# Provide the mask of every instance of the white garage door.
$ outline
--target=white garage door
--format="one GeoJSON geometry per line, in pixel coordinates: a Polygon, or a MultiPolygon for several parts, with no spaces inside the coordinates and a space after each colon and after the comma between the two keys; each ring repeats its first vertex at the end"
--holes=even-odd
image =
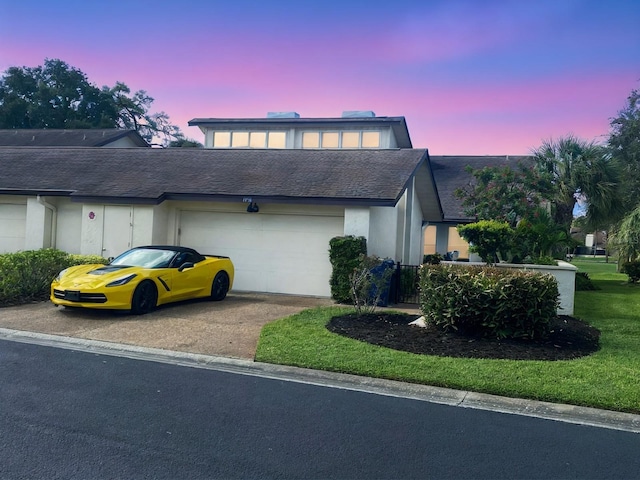
{"type": "Polygon", "coordinates": [[[344,233],[344,218],[333,216],[316,216],[204,212],[192,211],[182,211],[180,217],[180,244],[194,248],[204,254],[228,255],[236,266],[234,289],[240,290],[320,296],[330,296],[329,279],[332,271],[328,256],[329,240],[344,233]]]}
{"type": "Polygon", "coordinates": [[[26,212],[27,208],[26,204],[0,204],[0,253],[10,253],[24,250],[25,246],[26,212]]]}

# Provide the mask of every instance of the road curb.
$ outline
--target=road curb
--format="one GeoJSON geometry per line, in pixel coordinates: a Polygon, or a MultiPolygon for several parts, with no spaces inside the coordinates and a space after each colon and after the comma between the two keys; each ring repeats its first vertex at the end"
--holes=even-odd
{"type": "Polygon", "coordinates": [[[105,355],[117,356],[146,361],[152,361],[196,368],[202,368],[267,378],[411,399],[464,408],[468,408],[520,415],[596,427],[640,433],[640,415],[592,408],[513,398],[374,378],[287,366],[262,363],[244,359],[198,354],[101,341],[0,328],[0,339],[105,355]]]}

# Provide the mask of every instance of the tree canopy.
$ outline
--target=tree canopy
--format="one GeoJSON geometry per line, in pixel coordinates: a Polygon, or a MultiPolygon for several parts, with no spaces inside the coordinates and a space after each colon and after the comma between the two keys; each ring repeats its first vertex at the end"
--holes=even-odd
{"type": "Polygon", "coordinates": [[[0,128],[7,129],[22,128],[51,129],[114,128],[134,129],[146,140],[151,143],[154,138],[159,138],[165,146],[172,141],[184,140],[184,136],[178,127],[171,124],[168,116],[165,112],[151,113],[150,109],[154,100],[144,89],[132,93],[126,84],[118,81],[114,87],[103,86],[101,89],[89,81],[85,73],[59,59],[46,59],[44,65],[35,67],[10,67],[0,79],[0,128]]]}
{"type": "Polygon", "coordinates": [[[639,90],[633,90],[627,99],[627,103],[610,122],[611,129],[608,141],[608,145],[613,156],[621,167],[623,178],[625,206],[629,211],[640,205],[640,94],[639,90]]]}
{"type": "Polygon", "coordinates": [[[463,200],[462,204],[465,209],[465,214],[475,217],[479,220],[497,220],[514,226],[522,219],[532,214],[536,207],[540,206],[549,198],[551,185],[549,179],[530,166],[519,163],[512,167],[508,165],[485,167],[481,169],[473,169],[470,165],[465,168],[466,172],[472,175],[473,181],[464,188],[456,190],[455,195],[463,200]]]}
{"type": "Polygon", "coordinates": [[[551,176],[553,187],[552,199],[555,222],[568,226],[573,222],[573,211],[576,200],[576,194],[581,194],[586,198],[587,206],[585,221],[590,228],[606,228],[620,220],[624,214],[622,199],[622,180],[619,165],[604,146],[582,140],[572,135],[568,135],[555,141],[551,140],[545,141],[533,152],[540,171],[551,176]]]}

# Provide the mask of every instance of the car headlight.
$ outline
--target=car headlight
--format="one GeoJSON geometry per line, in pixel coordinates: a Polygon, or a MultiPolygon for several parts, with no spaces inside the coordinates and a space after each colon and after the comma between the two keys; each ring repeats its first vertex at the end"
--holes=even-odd
{"type": "Polygon", "coordinates": [[[59,282],[63,276],[64,276],[68,269],[63,269],[65,270],[60,271],[56,277],[55,277],[54,281],[59,282]]]}
{"type": "Polygon", "coordinates": [[[135,274],[131,274],[113,281],[107,284],[106,287],[111,287],[124,285],[128,283],[130,281],[138,275],[135,274]]]}

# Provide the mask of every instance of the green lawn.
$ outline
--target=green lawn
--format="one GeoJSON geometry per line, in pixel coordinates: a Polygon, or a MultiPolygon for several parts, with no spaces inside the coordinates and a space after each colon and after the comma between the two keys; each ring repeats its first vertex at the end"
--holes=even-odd
{"type": "Polygon", "coordinates": [[[616,273],[616,263],[605,264],[603,259],[580,259],[573,262],[582,271],[586,271],[600,290],[575,293],[576,315],[601,330],[601,349],[591,356],[568,361],[524,361],[465,359],[418,355],[375,346],[330,333],[325,327],[329,319],[338,312],[351,310],[343,307],[327,307],[311,309],[266,325],[262,331],[256,355],[257,361],[363,375],[493,394],[640,413],[640,286],[627,284],[625,275],[616,273]]]}

